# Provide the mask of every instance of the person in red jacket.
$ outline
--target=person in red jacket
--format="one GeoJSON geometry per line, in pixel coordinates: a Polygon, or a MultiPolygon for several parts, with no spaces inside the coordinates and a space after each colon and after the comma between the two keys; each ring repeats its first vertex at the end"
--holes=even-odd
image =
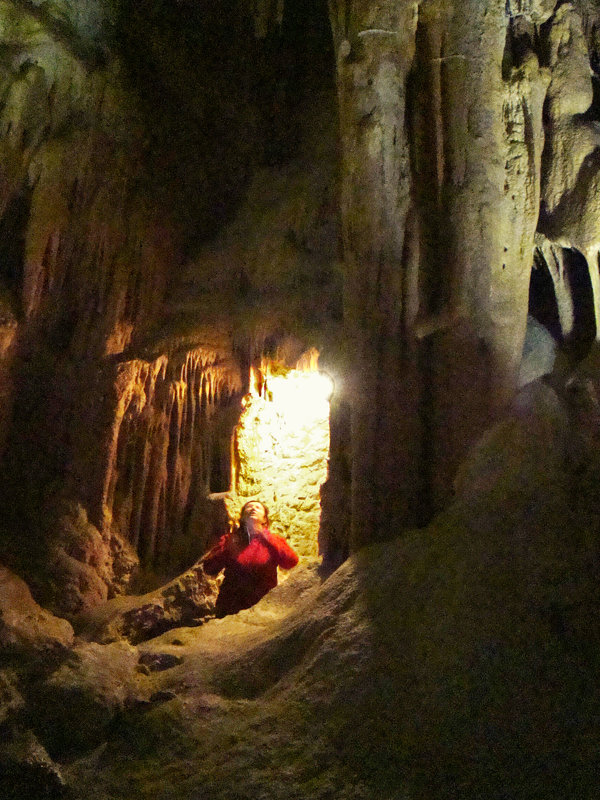
{"type": "Polygon", "coordinates": [[[277,568],[290,569],[298,563],[298,556],[283,538],[269,531],[268,510],[262,502],[254,500],[246,503],[241,510],[239,525],[233,532],[223,536],[218,542],[202,559],[203,568],[208,575],[215,575],[224,569],[224,577],[216,603],[216,616],[220,618],[250,607],[259,601],[265,594],[277,585],[277,568]]]}

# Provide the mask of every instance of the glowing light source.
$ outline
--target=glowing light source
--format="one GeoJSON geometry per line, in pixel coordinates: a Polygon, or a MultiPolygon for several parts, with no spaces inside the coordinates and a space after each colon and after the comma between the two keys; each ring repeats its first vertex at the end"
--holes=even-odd
{"type": "Polygon", "coordinates": [[[315,556],[318,550],[317,539],[320,515],[320,486],[327,478],[329,446],[329,399],[334,389],[333,380],[325,373],[317,370],[318,352],[310,351],[290,370],[264,359],[258,368],[252,368],[243,412],[235,432],[232,465],[232,490],[229,495],[228,510],[232,519],[236,519],[245,500],[260,498],[269,508],[272,531],[284,535],[301,556],[315,556]]]}
{"type": "Polygon", "coordinates": [[[293,423],[294,418],[304,423],[308,417],[319,418],[323,417],[328,418],[329,412],[329,402],[333,389],[333,382],[329,376],[321,372],[306,372],[293,370],[284,375],[269,376],[264,384],[267,397],[276,406],[277,410],[293,423]]]}

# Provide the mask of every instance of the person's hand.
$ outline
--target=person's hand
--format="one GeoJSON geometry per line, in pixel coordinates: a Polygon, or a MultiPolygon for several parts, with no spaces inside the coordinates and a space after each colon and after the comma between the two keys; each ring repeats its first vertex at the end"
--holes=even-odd
{"type": "Polygon", "coordinates": [[[259,521],[249,516],[246,521],[246,525],[250,539],[261,534],[263,530],[263,526],[261,525],[259,521]]]}

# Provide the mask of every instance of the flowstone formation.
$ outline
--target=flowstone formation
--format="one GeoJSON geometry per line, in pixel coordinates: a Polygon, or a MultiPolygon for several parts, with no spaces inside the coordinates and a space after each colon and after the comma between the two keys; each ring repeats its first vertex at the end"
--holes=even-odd
{"type": "MultiPolygon", "coordinates": [[[[594,209],[597,143],[597,10],[585,3],[512,3],[492,2],[348,3],[341,1],[329,4],[335,46],[342,154],[341,200],[346,330],[353,344],[350,354],[351,482],[346,498],[352,507],[351,546],[358,547],[373,535],[427,518],[447,501],[452,475],[473,434],[498,414],[515,392],[523,350],[533,263],[552,279],[558,315],[557,334],[569,342],[593,337],[588,308],[597,308],[598,257],[594,242],[598,225],[594,209]]],[[[536,298],[546,323],[554,321],[536,298]]]]}

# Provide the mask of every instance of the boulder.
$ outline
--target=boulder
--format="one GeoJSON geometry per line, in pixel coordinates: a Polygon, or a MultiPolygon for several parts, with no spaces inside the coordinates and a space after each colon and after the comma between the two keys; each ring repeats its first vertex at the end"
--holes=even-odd
{"type": "Polygon", "coordinates": [[[552,372],[556,356],[557,344],[549,330],[534,318],[529,316],[527,320],[527,327],[518,379],[518,386],[522,387],[543,376],[552,372]]]}
{"type": "Polygon", "coordinates": [[[91,643],[81,644],[74,648],[65,662],[47,678],[32,686],[29,693],[28,722],[44,743],[52,756],[57,758],[66,757],[93,749],[104,741],[109,725],[120,711],[148,699],[151,690],[146,685],[146,677],[136,670],[139,655],[134,648],[123,642],[106,645],[91,643]]]}
{"type": "Polygon", "coordinates": [[[127,596],[115,598],[103,606],[88,613],[79,619],[81,637],[89,640],[106,643],[123,638],[134,644],[153,638],[172,628],[184,626],[197,626],[215,615],[215,604],[221,579],[207,576],[199,563],[162,588],[140,596],[127,596]]]}
{"type": "Polygon", "coordinates": [[[53,610],[70,617],[102,604],[108,599],[124,592],[138,566],[138,558],[131,546],[112,530],[101,531],[88,520],[86,510],[79,504],[69,501],[59,503],[55,520],[51,526],[52,547],[50,563],[48,567],[51,583],[50,592],[53,610]]]}
{"type": "Polygon", "coordinates": [[[5,567],[0,566],[0,649],[6,656],[29,659],[61,654],[67,651],[72,646],[74,638],[73,628],[68,621],[55,616],[37,604],[25,582],[5,567]]]}
{"type": "Polygon", "coordinates": [[[17,677],[13,670],[2,670],[0,673],[0,727],[10,723],[14,718],[24,707],[24,701],[17,687],[17,677]]]}
{"type": "Polygon", "coordinates": [[[52,760],[45,749],[30,730],[21,731],[0,743],[0,796],[5,800],[22,800],[26,798],[48,798],[48,800],[57,800],[74,796],[66,786],[59,768],[52,760]]]}

